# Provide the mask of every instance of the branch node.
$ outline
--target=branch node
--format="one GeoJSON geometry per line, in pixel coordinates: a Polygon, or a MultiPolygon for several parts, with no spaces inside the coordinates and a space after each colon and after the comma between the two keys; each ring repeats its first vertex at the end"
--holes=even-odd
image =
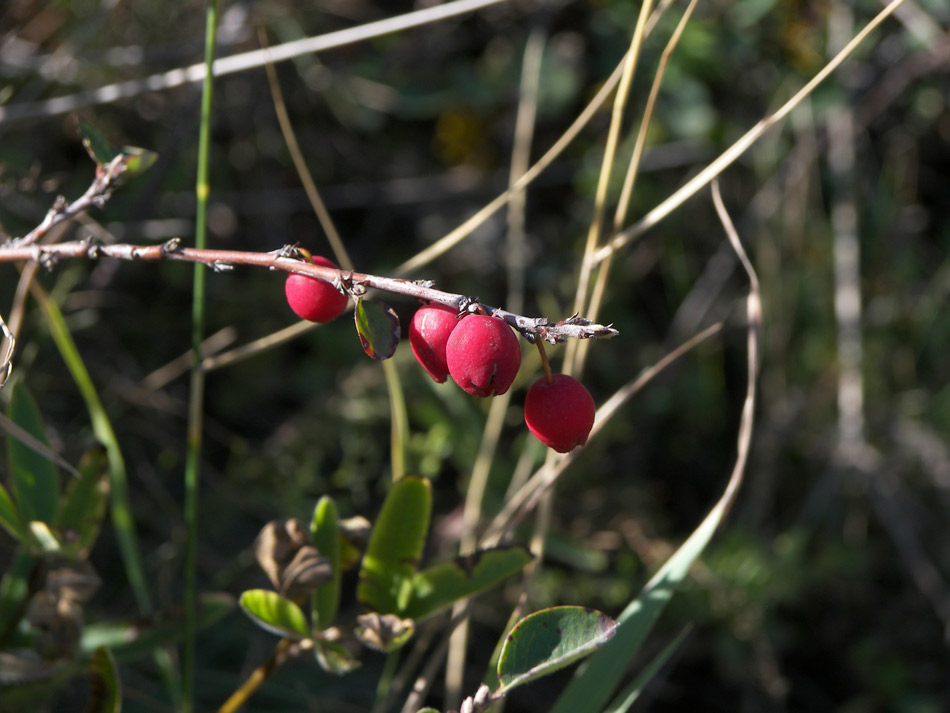
{"type": "Polygon", "coordinates": [[[219,273],[229,272],[234,269],[234,265],[221,261],[216,260],[210,265],[214,272],[219,273]]]}
{"type": "Polygon", "coordinates": [[[180,252],[181,248],[181,237],[174,237],[162,244],[161,249],[162,255],[164,256],[175,253],[180,252]]]}

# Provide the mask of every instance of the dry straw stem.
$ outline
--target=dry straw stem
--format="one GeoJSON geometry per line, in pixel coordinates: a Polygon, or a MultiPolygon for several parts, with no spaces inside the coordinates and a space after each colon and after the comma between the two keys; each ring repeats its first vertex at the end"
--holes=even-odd
{"type": "MultiPolygon", "coordinates": [[[[627,216],[642,158],[649,126],[652,120],[656,102],[669,61],[697,4],[697,0],[691,0],[665,47],[662,53],[656,70],[640,124],[618,203],[615,211],[611,235],[615,235],[620,231],[627,216]]],[[[612,255],[602,263],[585,313],[590,313],[594,319],[601,308],[612,263],[612,255]]],[[[575,373],[580,374],[583,370],[588,350],[587,345],[579,344],[574,349],[573,360],[568,362],[572,364],[575,373]]]]}
{"type": "Polygon", "coordinates": [[[839,67],[874,30],[902,4],[905,0],[893,0],[848,42],[844,48],[789,100],[773,114],[761,120],[717,158],[663,202],[650,211],[642,218],[593,254],[590,259],[593,264],[598,264],[658,223],[709,183],[725,169],[735,161],[763,135],[781,121],[839,67]]]}
{"type": "MultiPolygon", "coordinates": [[[[213,65],[213,76],[219,77],[265,66],[269,62],[285,61],[306,54],[320,52],[388,34],[421,26],[478,10],[499,3],[504,0],[457,0],[450,2],[340,31],[285,43],[269,50],[261,49],[217,59],[213,65]]],[[[28,102],[0,107],[0,124],[16,120],[57,115],[74,111],[80,108],[134,97],[146,92],[165,90],[202,81],[205,75],[205,66],[203,62],[138,79],[111,84],[95,89],[38,102],[28,102]]]]}
{"type": "MultiPolygon", "coordinates": [[[[338,263],[343,269],[352,271],[354,266],[341,237],[318,190],[299,145],[284,100],[273,62],[269,60],[265,66],[273,102],[282,134],[293,162],[315,214],[326,234],[338,263]]],[[[266,35],[262,29],[259,33],[260,41],[266,53],[267,49],[266,35]]]]}

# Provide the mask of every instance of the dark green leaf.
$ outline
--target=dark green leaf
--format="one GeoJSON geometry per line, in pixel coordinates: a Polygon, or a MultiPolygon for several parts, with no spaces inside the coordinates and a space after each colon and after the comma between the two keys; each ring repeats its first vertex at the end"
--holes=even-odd
{"type": "Polygon", "coordinates": [[[333,500],[327,496],[322,496],[315,507],[311,527],[311,541],[321,555],[329,561],[332,572],[332,578],[318,587],[312,596],[311,605],[314,631],[320,631],[331,625],[335,617],[339,601],[342,572],[341,541],[337,509],[333,500]]]}
{"type": "MultiPolygon", "coordinates": [[[[129,659],[152,653],[156,648],[181,641],[184,636],[183,613],[178,611],[172,614],[150,619],[141,618],[129,621],[117,621],[89,624],[84,627],[81,643],[81,650],[85,655],[89,655],[100,646],[107,646],[118,659],[129,659]]],[[[197,616],[197,628],[205,628],[215,623],[234,609],[235,603],[233,595],[221,593],[209,593],[199,596],[197,616]]]]}
{"type": "Polygon", "coordinates": [[[299,639],[307,638],[310,634],[310,628],[304,613],[296,603],[270,590],[257,589],[245,591],[241,596],[239,602],[245,613],[257,624],[266,630],[284,637],[299,639]]]}
{"type": "Polygon", "coordinates": [[[412,591],[412,579],[417,569],[428,530],[432,499],[430,482],[426,479],[414,476],[406,476],[395,483],[384,503],[373,529],[362,563],[357,591],[357,600],[378,613],[398,613],[408,604],[412,591]]]}
{"type": "Polygon", "coordinates": [[[459,600],[489,588],[521,570],[533,558],[525,548],[511,547],[483,551],[434,566],[416,574],[413,580],[413,594],[408,606],[402,613],[405,617],[419,620],[459,600]]]}
{"type": "Polygon", "coordinates": [[[85,713],[118,713],[121,709],[121,688],[114,657],[107,647],[98,647],[90,658],[89,667],[90,688],[89,699],[85,708],[85,713]]]}
{"type": "Polygon", "coordinates": [[[563,606],[541,610],[522,619],[509,633],[499,658],[497,669],[503,692],[556,671],[588,655],[606,643],[614,634],[618,624],[605,614],[579,606],[563,606]]]}
{"type": "Polygon", "coordinates": [[[30,538],[24,526],[16,505],[10,497],[6,489],[0,483],[0,525],[21,542],[28,542],[30,538]]]}
{"type": "Polygon", "coordinates": [[[386,304],[369,300],[357,299],[354,314],[356,326],[362,346],[367,355],[378,360],[384,360],[390,358],[394,354],[400,338],[400,324],[399,319],[395,312],[386,304]]]}
{"type": "Polygon", "coordinates": [[[85,120],[80,118],[78,121],[78,130],[82,138],[83,144],[92,159],[100,166],[109,162],[120,152],[105,139],[101,132],[85,120]]]}
{"type": "Polygon", "coordinates": [[[88,553],[96,540],[106,513],[109,494],[108,461],[104,449],[97,449],[87,453],[79,466],[80,478],[68,482],[56,522],[69,551],[80,553],[88,553]]]}
{"type": "MultiPolygon", "coordinates": [[[[7,439],[8,460],[12,479],[12,486],[23,524],[35,520],[52,523],[56,515],[59,492],[59,478],[56,466],[47,458],[9,433],[7,439]]],[[[22,383],[18,383],[14,387],[8,413],[10,420],[25,431],[45,448],[50,447],[36,402],[22,383]]]]}

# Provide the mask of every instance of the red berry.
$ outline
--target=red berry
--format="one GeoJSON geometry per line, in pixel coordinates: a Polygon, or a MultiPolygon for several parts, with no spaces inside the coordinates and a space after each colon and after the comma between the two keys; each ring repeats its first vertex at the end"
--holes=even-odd
{"type": "Polygon", "coordinates": [[[535,382],[528,392],[525,403],[525,422],[529,429],[541,442],[559,452],[565,453],[586,442],[594,422],[595,404],[589,392],[579,381],[565,374],[554,374],[550,382],[544,377],[535,382]]]}
{"type": "Polygon", "coordinates": [[[451,334],[446,345],[446,361],[449,374],[462,389],[470,394],[483,397],[503,394],[508,391],[516,376],[521,362],[521,349],[518,339],[510,327],[503,320],[485,315],[469,315],[460,320],[451,334]]]}
{"type": "MultiPolygon", "coordinates": [[[[288,275],[285,284],[285,293],[289,306],[300,318],[314,322],[324,323],[332,321],[345,310],[348,298],[329,282],[305,275],[293,273],[288,275]]],[[[313,263],[320,266],[338,268],[333,262],[321,256],[313,256],[313,263]]]]}
{"type": "Polygon", "coordinates": [[[457,311],[439,304],[431,304],[419,308],[415,313],[409,327],[408,335],[412,353],[436,383],[443,383],[446,379],[449,371],[446,362],[446,343],[458,322],[457,311]]]}

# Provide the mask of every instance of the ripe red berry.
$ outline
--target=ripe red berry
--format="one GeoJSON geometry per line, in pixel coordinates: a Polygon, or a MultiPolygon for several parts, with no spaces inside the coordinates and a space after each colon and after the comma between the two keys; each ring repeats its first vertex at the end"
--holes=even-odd
{"type": "Polygon", "coordinates": [[[521,349],[518,339],[510,327],[503,320],[485,315],[469,315],[460,320],[451,334],[446,345],[446,361],[449,373],[457,384],[466,392],[481,397],[504,394],[514,381],[521,363],[521,349]]]}
{"type": "Polygon", "coordinates": [[[589,392],[579,381],[565,374],[554,374],[550,382],[544,377],[535,382],[528,392],[525,403],[525,421],[528,428],[541,442],[559,452],[565,453],[586,442],[594,422],[595,404],[589,392]]]}
{"type": "MultiPolygon", "coordinates": [[[[324,323],[332,321],[345,310],[348,298],[330,283],[310,276],[293,273],[288,275],[285,284],[285,296],[290,307],[300,318],[314,322],[324,323]]],[[[313,256],[313,264],[321,266],[338,268],[333,262],[321,256],[313,256]]]]}
{"type": "Polygon", "coordinates": [[[457,311],[439,304],[430,304],[419,308],[415,313],[409,327],[408,335],[412,353],[436,383],[443,383],[446,379],[449,371],[446,362],[446,343],[458,322],[457,311]]]}

